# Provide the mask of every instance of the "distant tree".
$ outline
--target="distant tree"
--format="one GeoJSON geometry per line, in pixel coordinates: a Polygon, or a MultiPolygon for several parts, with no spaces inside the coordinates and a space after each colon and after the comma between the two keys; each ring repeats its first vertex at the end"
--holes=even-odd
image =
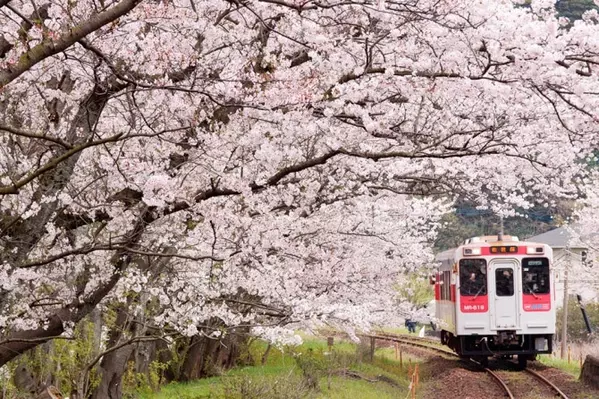
{"type": "Polygon", "coordinates": [[[584,12],[593,9],[599,9],[593,0],[561,0],[556,3],[555,7],[559,15],[560,16],[569,18],[571,21],[574,20],[581,19],[584,12]]]}
{"type": "MultiPolygon", "coordinates": [[[[590,340],[592,336],[589,335],[584,321],[581,310],[575,295],[570,295],[568,303],[568,339],[575,341],[582,342],[590,340]]],[[[596,329],[599,324],[599,303],[598,302],[584,304],[585,309],[589,318],[592,328],[596,329]]],[[[557,312],[557,325],[556,327],[558,335],[561,334],[563,322],[563,310],[561,307],[557,312]]]]}
{"type": "Polygon", "coordinates": [[[434,291],[427,278],[426,278],[417,274],[410,274],[406,279],[399,283],[398,288],[399,298],[402,302],[406,301],[410,303],[414,309],[420,309],[425,307],[430,301],[434,299],[434,291]]]}
{"type": "MultiPolygon", "coordinates": [[[[558,16],[568,18],[572,21],[576,20],[581,19],[584,12],[594,9],[599,9],[599,7],[595,4],[594,0],[557,0],[555,4],[555,9],[558,16]]],[[[531,5],[531,0],[526,0],[522,6],[529,8],[531,5]]]]}
{"type": "MultiPolygon", "coordinates": [[[[461,245],[465,239],[476,236],[489,235],[496,235],[500,230],[500,218],[490,210],[480,210],[476,208],[474,203],[462,200],[457,202],[454,211],[443,216],[438,234],[434,243],[434,247],[437,252],[461,245]]],[[[541,205],[526,209],[517,209],[517,216],[504,218],[504,233],[516,236],[521,240],[543,233],[559,226],[572,215],[575,206],[571,201],[561,200],[547,207],[541,205]]]]}
{"type": "MultiPolygon", "coordinates": [[[[438,252],[448,249],[456,247],[462,244],[464,240],[470,237],[481,234],[479,232],[478,226],[474,220],[467,221],[456,212],[452,212],[444,216],[441,220],[441,228],[434,245],[438,252]]],[[[481,218],[488,219],[484,216],[481,216],[481,218]]]]}

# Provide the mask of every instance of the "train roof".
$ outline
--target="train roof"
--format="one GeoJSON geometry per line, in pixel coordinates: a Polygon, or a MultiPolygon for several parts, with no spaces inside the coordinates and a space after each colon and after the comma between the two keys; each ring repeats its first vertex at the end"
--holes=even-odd
{"type": "Polygon", "coordinates": [[[491,236],[479,236],[470,238],[465,241],[464,245],[468,244],[477,243],[485,243],[506,242],[521,242],[517,236],[505,235],[501,236],[495,235],[491,236]]]}
{"type": "Polygon", "coordinates": [[[485,236],[473,237],[466,240],[465,243],[457,247],[446,250],[439,253],[435,256],[435,260],[440,262],[449,259],[453,259],[457,250],[462,246],[473,247],[485,247],[493,245],[513,245],[515,244],[520,246],[531,245],[548,245],[548,244],[530,241],[520,241],[517,236],[503,235],[502,237],[496,236],[485,236]]]}
{"type": "Polygon", "coordinates": [[[438,261],[442,261],[448,259],[453,259],[455,255],[455,252],[457,248],[452,248],[439,253],[435,256],[435,260],[438,261]]]}

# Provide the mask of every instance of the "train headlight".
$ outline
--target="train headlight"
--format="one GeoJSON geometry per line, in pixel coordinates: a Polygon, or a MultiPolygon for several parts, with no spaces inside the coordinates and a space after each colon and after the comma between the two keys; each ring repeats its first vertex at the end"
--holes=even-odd
{"type": "Polygon", "coordinates": [[[539,338],[535,338],[535,350],[538,351],[544,351],[548,350],[548,341],[546,338],[538,337],[539,338]]]}
{"type": "Polygon", "coordinates": [[[527,249],[527,254],[543,254],[544,252],[544,250],[542,246],[528,246],[527,249]]]}
{"type": "Polygon", "coordinates": [[[470,256],[481,255],[481,248],[464,248],[463,251],[463,255],[466,256],[470,256]]]}

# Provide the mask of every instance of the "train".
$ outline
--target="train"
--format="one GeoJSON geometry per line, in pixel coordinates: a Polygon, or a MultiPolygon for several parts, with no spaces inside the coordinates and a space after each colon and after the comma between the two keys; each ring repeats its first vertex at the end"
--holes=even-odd
{"type": "Polygon", "coordinates": [[[553,250],[546,244],[521,241],[515,236],[499,234],[495,236],[470,237],[462,246],[439,253],[436,258],[439,265],[438,271],[431,278],[435,295],[435,317],[442,344],[447,346],[460,356],[474,359],[486,365],[490,357],[517,358],[519,367],[526,368],[528,360],[534,360],[538,354],[551,354],[556,325],[555,284],[552,273],[553,250]]]}

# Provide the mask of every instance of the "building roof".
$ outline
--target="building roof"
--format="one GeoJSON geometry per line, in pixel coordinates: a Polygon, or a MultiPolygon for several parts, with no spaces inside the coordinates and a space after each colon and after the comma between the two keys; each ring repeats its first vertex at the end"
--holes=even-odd
{"type": "Polygon", "coordinates": [[[527,238],[526,241],[547,244],[553,248],[567,248],[565,247],[573,248],[586,249],[588,246],[582,242],[579,237],[570,230],[564,227],[560,227],[542,234],[527,238]]]}

